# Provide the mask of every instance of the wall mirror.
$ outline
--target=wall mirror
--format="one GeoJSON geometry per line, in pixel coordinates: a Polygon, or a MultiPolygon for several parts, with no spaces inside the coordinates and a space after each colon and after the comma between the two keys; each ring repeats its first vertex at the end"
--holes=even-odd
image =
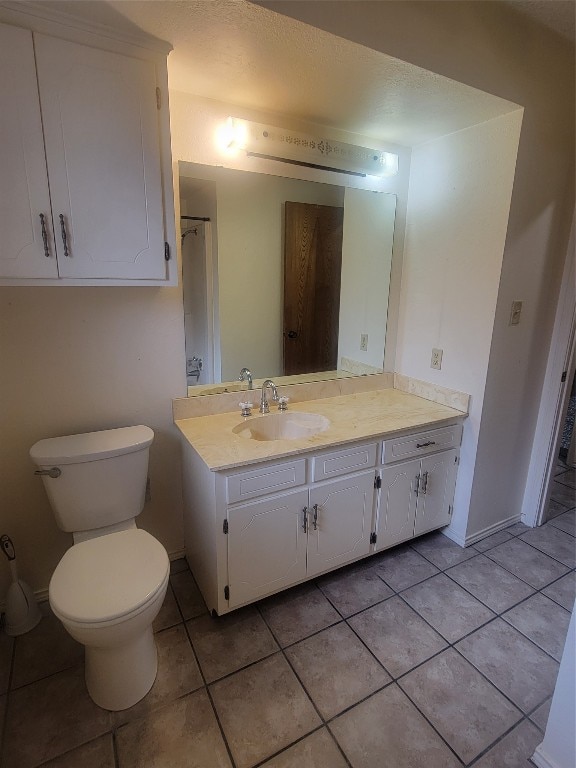
{"type": "Polygon", "coordinates": [[[270,377],[281,382],[286,375],[292,381],[313,380],[381,371],[383,366],[396,205],[396,195],[343,186],[180,161],[180,186],[184,311],[188,394],[232,391],[242,368],[249,367],[255,380],[270,377]]]}

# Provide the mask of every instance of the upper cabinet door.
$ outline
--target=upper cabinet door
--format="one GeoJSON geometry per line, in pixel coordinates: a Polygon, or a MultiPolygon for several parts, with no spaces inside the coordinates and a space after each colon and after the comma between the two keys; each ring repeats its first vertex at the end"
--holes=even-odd
{"type": "Polygon", "coordinates": [[[54,245],[50,204],[32,39],[32,34],[26,30],[0,24],[0,100],[2,115],[0,121],[0,275],[10,278],[26,278],[31,277],[58,278],[56,255],[54,245]],[[46,247],[44,247],[42,217],[43,217],[46,247]]]}
{"type": "Polygon", "coordinates": [[[35,35],[36,58],[54,223],[58,245],[60,276],[74,278],[165,279],[163,208],[155,68],[153,63],[41,35],[35,35]]]}

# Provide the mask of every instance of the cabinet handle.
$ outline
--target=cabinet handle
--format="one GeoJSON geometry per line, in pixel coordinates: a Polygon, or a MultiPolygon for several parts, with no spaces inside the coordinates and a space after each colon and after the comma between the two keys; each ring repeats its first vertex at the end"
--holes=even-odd
{"type": "Polygon", "coordinates": [[[314,530],[318,530],[318,504],[314,504],[313,507],[314,512],[313,519],[313,526],[314,530]]]}
{"type": "Polygon", "coordinates": [[[63,243],[64,255],[66,258],[70,257],[70,254],[68,246],[67,237],[66,226],[63,213],[58,216],[60,220],[61,234],[63,243]]]}
{"type": "Polygon", "coordinates": [[[422,476],[422,480],[423,482],[421,492],[425,496],[427,492],[428,476],[428,471],[425,471],[422,476]]]}
{"type": "Polygon", "coordinates": [[[42,212],[39,215],[41,223],[41,231],[43,243],[44,253],[45,257],[48,258],[50,257],[48,242],[48,236],[46,227],[45,216],[42,212]]]}
{"type": "Polygon", "coordinates": [[[307,532],[308,528],[308,521],[307,517],[308,513],[308,508],[304,507],[302,511],[303,515],[302,524],[302,528],[305,533],[307,532]]]}
{"type": "Polygon", "coordinates": [[[414,481],[414,487],[415,495],[418,496],[419,494],[420,478],[420,474],[417,474],[414,481]]]}
{"type": "Polygon", "coordinates": [[[436,444],[435,441],[427,441],[427,442],[419,444],[417,442],[416,447],[419,448],[423,448],[431,446],[436,444]]]}

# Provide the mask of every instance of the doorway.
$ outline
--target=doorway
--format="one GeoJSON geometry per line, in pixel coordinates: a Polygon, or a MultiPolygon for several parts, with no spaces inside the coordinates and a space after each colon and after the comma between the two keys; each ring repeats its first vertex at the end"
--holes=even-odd
{"type": "Polygon", "coordinates": [[[290,375],[335,370],[338,366],[338,340],[344,208],[286,201],[285,206],[284,286],[283,351],[283,374],[290,375]]]}

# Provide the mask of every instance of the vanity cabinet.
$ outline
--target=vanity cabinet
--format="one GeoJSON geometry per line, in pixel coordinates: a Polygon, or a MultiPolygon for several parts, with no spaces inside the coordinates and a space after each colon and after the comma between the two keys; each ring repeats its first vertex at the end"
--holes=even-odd
{"type": "Polygon", "coordinates": [[[4,183],[0,210],[0,276],[5,284],[168,284],[170,275],[166,258],[170,249],[165,243],[174,241],[170,220],[171,190],[165,190],[163,183],[171,178],[162,169],[162,142],[169,142],[158,87],[162,75],[160,63],[0,24],[0,89],[3,115],[0,142],[0,175],[4,183]]]}
{"type": "Polygon", "coordinates": [[[376,444],[322,454],[310,460],[301,459],[267,466],[260,469],[233,474],[226,479],[229,499],[223,528],[227,533],[228,577],[227,592],[230,609],[244,604],[367,555],[371,546],[370,537],[373,514],[374,472],[376,444]],[[300,483],[306,487],[286,493],[275,493],[244,504],[233,503],[242,495],[259,496],[271,489],[300,483]],[[327,473],[333,476],[331,480],[314,482],[315,476],[324,477],[327,473]],[[357,473],[355,469],[370,463],[373,468],[357,473]],[[305,484],[306,475],[313,481],[305,484]]]}
{"type": "Polygon", "coordinates": [[[450,427],[416,434],[384,442],[382,454],[383,468],[379,470],[377,481],[377,550],[384,549],[450,523],[458,463],[458,449],[461,439],[461,424],[450,427]],[[410,456],[417,457],[406,460],[410,456]]]}
{"type": "Polygon", "coordinates": [[[273,461],[269,460],[236,469],[211,471],[188,442],[184,440],[184,520],[186,556],[209,609],[221,614],[302,582],[449,523],[456,476],[461,426],[457,425],[378,442],[346,445],[273,461]]]}

